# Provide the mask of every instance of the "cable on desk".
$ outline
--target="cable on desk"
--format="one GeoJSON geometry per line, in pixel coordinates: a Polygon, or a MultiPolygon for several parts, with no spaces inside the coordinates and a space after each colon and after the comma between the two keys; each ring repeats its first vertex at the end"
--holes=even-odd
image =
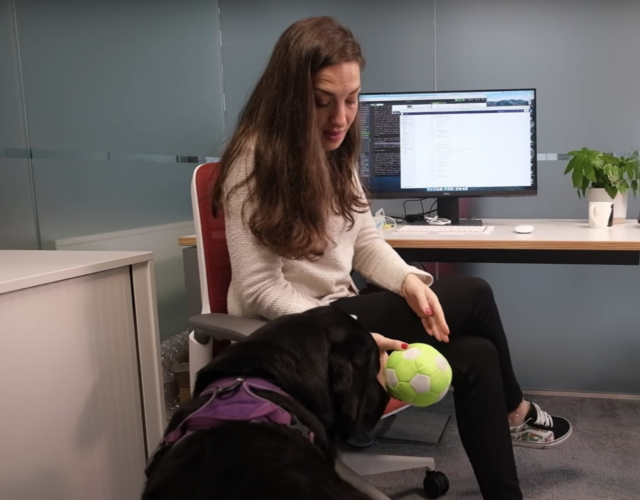
{"type": "MultiPolygon", "coordinates": [[[[403,204],[404,214],[403,220],[407,222],[413,222],[420,221],[424,220],[424,217],[436,212],[437,209],[434,209],[437,203],[437,199],[434,200],[431,206],[428,211],[425,211],[423,201],[427,198],[421,198],[417,199],[409,199],[405,200],[403,204]],[[421,204],[421,212],[417,214],[407,214],[406,205],[409,202],[413,202],[418,200],[421,204]]],[[[396,219],[400,219],[398,216],[396,219]]]]}

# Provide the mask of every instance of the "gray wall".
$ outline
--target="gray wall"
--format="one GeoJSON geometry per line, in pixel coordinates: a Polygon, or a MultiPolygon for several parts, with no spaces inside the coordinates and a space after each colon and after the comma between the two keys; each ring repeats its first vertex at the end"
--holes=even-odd
{"type": "MultiPolygon", "coordinates": [[[[0,225],[0,248],[37,248],[53,240],[142,228],[192,220],[190,181],[196,164],[191,160],[178,160],[178,156],[193,157],[215,156],[222,146],[224,123],[217,1],[211,0],[106,2],[102,0],[0,0],[0,225]],[[33,160],[7,158],[6,148],[31,149],[33,160]]],[[[182,261],[177,241],[170,242],[175,247],[174,256],[155,263],[159,288],[168,292],[159,297],[160,328],[164,338],[186,328],[186,305],[182,277],[182,261]]],[[[150,243],[148,250],[161,250],[150,243]]]]}
{"type": "Polygon", "coordinates": [[[118,155],[213,155],[222,140],[222,116],[216,4],[209,0],[191,0],[187,3],[140,0],[129,2],[17,0],[16,5],[29,133],[33,150],[49,152],[34,160],[34,178],[43,240],[128,229],[191,219],[189,187],[194,165],[165,161],[108,161],[105,154],[118,155]]]}
{"type": "MultiPolygon", "coordinates": [[[[311,15],[333,15],[351,27],[362,43],[368,63],[362,79],[364,91],[430,90],[534,87],[538,89],[539,153],[562,153],[584,146],[619,152],[640,147],[640,102],[634,97],[640,85],[640,65],[636,64],[640,45],[640,3],[621,0],[604,3],[594,0],[577,3],[573,0],[538,2],[516,2],[505,0],[449,0],[437,2],[408,0],[356,2],[275,0],[271,2],[220,0],[227,126],[230,130],[242,105],[261,72],[278,35],[293,21],[311,15]]],[[[510,340],[519,378],[525,388],[540,389],[640,393],[640,322],[637,315],[639,269],[629,268],[497,264],[465,266],[457,271],[485,277],[493,285],[510,340]]],[[[483,217],[560,218],[585,218],[586,202],[579,200],[563,172],[566,162],[539,162],[539,196],[532,198],[474,199],[470,205],[471,214],[483,217]]],[[[402,201],[375,202],[389,213],[402,214],[402,201]]],[[[632,198],[628,215],[637,216],[640,203],[632,198]]]]}
{"type": "Polygon", "coordinates": [[[7,148],[21,150],[27,149],[27,141],[22,88],[19,67],[19,48],[15,29],[13,0],[0,0],[0,73],[0,248],[9,249],[34,249],[39,247],[34,200],[32,194],[32,185],[30,165],[26,158],[7,158],[7,148]]]}
{"type": "Polygon", "coordinates": [[[364,92],[378,89],[429,90],[434,88],[433,41],[433,6],[431,2],[420,0],[395,0],[391,9],[389,1],[379,0],[349,3],[337,0],[314,1],[306,0],[280,0],[267,2],[259,0],[220,0],[220,18],[223,43],[222,52],[223,59],[227,130],[231,131],[235,123],[239,112],[266,64],[272,49],[279,35],[292,23],[304,17],[319,15],[335,16],[350,27],[364,47],[367,66],[362,82],[364,92]]]}

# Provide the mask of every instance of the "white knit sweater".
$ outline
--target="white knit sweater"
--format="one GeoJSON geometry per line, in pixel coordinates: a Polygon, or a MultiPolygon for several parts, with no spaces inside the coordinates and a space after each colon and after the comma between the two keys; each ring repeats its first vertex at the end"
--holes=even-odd
{"type": "MultiPolygon", "coordinates": [[[[385,241],[376,229],[370,212],[354,214],[354,225],[349,231],[348,222],[338,216],[333,216],[328,223],[329,236],[336,246],[330,245],[322,257],[315,261],[286,259],[279,256],[257,241],[243,222],[241,216],[242,205],[248,194],[248,185],[235,191],[224,206],[227,243],[231,262],[232,277],[228,295],[228,314],[246,317],[273,319],[282,315],[305,311],[358,293],[349,273],[355,269],[368,281],[399,294],[405,277],[411,273],[416,274],[429,286],[434,278],[429,274],[405,263],[385,241]]],[[[254,166],[252,149],[233,164],[225,185],[226,191],[245,178],[254,166]]],[[[245,209],[245,216],[251,213],[253,207],[250,201],[245,209]]]]}

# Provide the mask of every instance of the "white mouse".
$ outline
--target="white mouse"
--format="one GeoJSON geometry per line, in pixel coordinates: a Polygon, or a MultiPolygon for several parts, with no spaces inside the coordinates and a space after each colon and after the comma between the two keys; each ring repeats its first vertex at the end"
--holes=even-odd
{"type": "Polygon", "coordinates": [[[528,234],[533,232],[534,230],[534,226],[532,225],[519,225],[515,227],[515,231],[518,233],[523,234],[528,234]]]}

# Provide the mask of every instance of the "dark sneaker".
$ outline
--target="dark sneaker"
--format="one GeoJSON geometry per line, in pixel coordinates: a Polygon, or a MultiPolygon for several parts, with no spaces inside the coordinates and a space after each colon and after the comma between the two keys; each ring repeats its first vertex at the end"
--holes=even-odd
{"type": "Polygon", "coordinates": [[[552,416],[540,409],[538,405],[534,403],[530,403],[530,409],[522,425],[510,427],[512,442],[514,446],[519,446],[542,449],[551,448],[559,445],[566,441],[572,433],[572,427],[568,420],[564,418],[556,416],[552,416]]]}

